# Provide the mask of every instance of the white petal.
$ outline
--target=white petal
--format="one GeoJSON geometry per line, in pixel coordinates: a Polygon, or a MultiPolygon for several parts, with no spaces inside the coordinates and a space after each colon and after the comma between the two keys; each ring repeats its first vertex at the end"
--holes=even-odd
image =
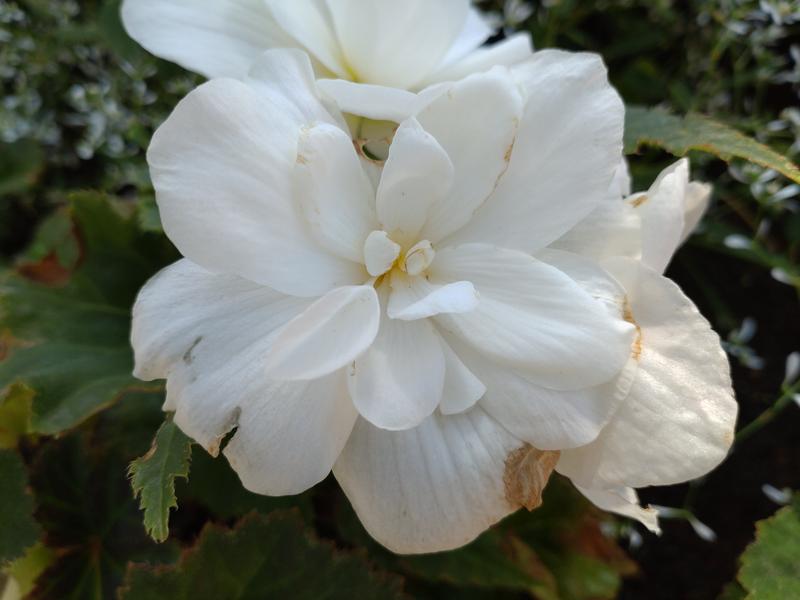
{"type": "Polygon", "coordinates": [[[397,430],[407,429],[417,425],[434,411],[441,399],[445,375],[445,359],[439,337],[428,320],[402,321],[388,318],[384,314],[378,335],[369,350],[356,360],[348,380],[351,397],[361,416],[382,429],[397,430]]]}
{"type": "Polygon", "coordinates": [[[374,192],[372,185],[362,167],[349,135],[337,127],[327,124],[321,124],[302,131],[299,142],[297,160],[294,170],[294,190],[315,237],[321,245],[340,257],[355,262],[363,261],[364,243],[369,233],[375,229],[377,221],[374,209],[374,192]]]}
{"type": "Polygon", "coordinates": [[[516,33],[504,40],[486,47],[478,48],[459,59],[451,62],[445,60],[445,64],[427,77],[426,83],[445,81],[458,81],[471,74],[484,72],[498,65],[511,66],[530,58],[533,53],[532,39],[528,33],[516,33]]]}
{"type": "Polygon", "coordinates": [[[710,201],[713,189],[711,185],[705,183],[695,182],[690,182],[687,187],[684,208],[684,219],[685,223],[681,238],[681,242],[685,242],[697,227],[708,208],[710,201]]]}
{"type": "Polygon", "coordinates": [[[422,277],[412,277],[397,271],[392,273],[391,283],[392,291],[388,301],[387,313],[390,319],[411,320],[422,319],[444,313],[464,313],[474,310],[480,301],[472,283],[464,281],[441,285],[433,284],[422,277]]]}
{"type": "Polygon", "coordinates": [[[674,253],[680,244],[685,226],[684,207],[689,175],[689,164],[687,159],[682,159],[663,171],[646,194],[637,194],[627,199],[628,203],[632,205],[640,216],[642,224],[642,263],[660,273],[664,272],[674,253]]]}
{"type": "Polygon", "coordinates": [[[449,65],[463,58],[476,50],[495,33],[495,29],[489,21],[480,11],[473,7],[469,11],[463,28],[449,49],[441,64],[443,66],[449,65]]]}
{"type": "Polygon", "coordinates": [[[597,489],[590,489],[576,486],[579,491],[596,506],[603,510],[621,515],[638,521],[653,533],[660,534],[661,532],[658,522],[658,513],[655,508],[641,508],[635,489],[622,487],[609,490],[597,489]]]}
{"type": "Polygon", "coordinates": [[[325,477],[348,437],[357,415],[342,383],[342,374],[313,382],[276,384],[268,379],[263,363],[278,329],[308,306],[309,301],[288,297],[235,276],[212,274],[184,259],[160,272],[142,289],[133,311],[132,341],[136,358],[136,375],[142,379],[167,378],[167,406],[176,410],[175,420],[182,430],[216,456],[223,437],[237,425],[239,429],[225,451],[247,487],[262,494],[300,493],[325,477]]]}
{"type": "Polygon", "coordinates": [[[552,248],[564,250],[594,259],[600,259],[618,256],[639,259],[642,253],[642,224],[641,217],[631,205],[620,200],[619,196],[613,194],[584,219],[557,240],[551,244],[552,248]]]}
{"type": "MultiPolygon", "coordinates": [[[[517,437],[543,450],[557,450],[585,445],[595,439],[610,420],[627,395],[636,372],[637,362],[631,357],[619,375],[606,384],[565,392],[548,389],[537,384],[535,378],[522,372],[487,361],[478,354],[456,344],[459,354],[486,385],[487,391],[480,405],[517,437]]],[[[565,252],[546,250],[536,256],[567,274],[594,298],[602,302],[611,318],[624,318],[625,293],[621,286],[599,266],[589,260],[565,252]]]]}
{"type": "Polygon", "coordinates": [[[284,327],[275,340],[266,358],[266,369],[269,376],[281,380],[306,380],[315,379],[339,369],[350,363],[363,353],[374,342],[380,323],[380,304],[374,288],[370,285],[337,288],[322,297],[284,327]]]}
{"type": "Polygon", "coordinates": [[[345,66],[339,46],[333,31],[333,27],[325,0],[307,0],[297,1],[275,0],[261,0],[266,6],[282,29],[324,66],[339,77],[349,78],[350,74],[345,66]]]}
{"type": "Polygon", "coordinates": [[[299,494],[326,478],[349,437],[358,414],[347,394],[344,372],[338,372],[314,381],[273,383],[257,399],[242,406],[236,433],[227,445],[223,452],[247,489],[255,493],[276,496],[299,494]]]}
{"type": "Polygon", "coordinates": [[[564,452],[558,468],[581,486],[599,488],[618,486],[638,487],[679,483],[705,474],[724,459],[732,442],[737,409],[732,390],[728,362],[717,335],[691,302],[673,282],[634,262],[618,259],[607,264],[628,292],[633,317],[641,329],[638,372],[628,397],[596,441],[584,447],[564,452]]]}
{"type": "Polygon", "coordinates": [[[486,392],[480,401],[480,406],[518,438],[542,450],[560,450],[582,446],[596,439],[602,429],[611,419],[626,397],[636,372],[636,361],[630,360],[616,378],[609,382],[598,386],[568,391],[557,391],[539,385],[532,376],[487,360],[479,354],[454,340],[450,339],[459,356],[480,381],[486,386],[486,392]]]}
{"type": "Polygon", "coordinates": [[[451,416],[433,415],[416,428],[400,432],[389,432],[379,429],[360,419],[333,470],[336,477],[365,527],[375,539],[394,552],[406,554],[449,550],[466,544],[516,508],[504,495],[505,459],[521,444],[477,407],[467,413],[451,416]]]}
{"type": "Polygon", "coordinates": [[[473,407],[477,401],[483,397],[486,391],[486,387],[467,367],[446,341],[442,341],[446,364],[446,370],[443,394],[439,407],[440,412],[444,415],[452,415],[464,412],[473,407]]]}
{"type": "Polygon", "coordinates": [[[341,111],[347,113],[376,120],[386,120],[398,123],[416,114],[419,103],[417,94],[401,89],[377,85],[352,82],[341,79],[322,79],[318,81],[318,88],[334,100],[341,111]]]}
{"type": "Polygon", "coordinates": [[[387,272],[392,267],[403,249],[398,244],[391,240],[386,231],[371,231],[364,244],[364,260],[367,270],[372,277],[377,277],[387,272]]]}
{"type": "Polygon", "coordinates": [[[426,220],[431,206],[449,193],[453,184],[453,166],[445,151],[429,133],[425,132],[415,119],[409,119],[401,124],[394,137],[377,192],[377,214],[383,228],[398,242],[413,242],[426,220]]]}
{"type": "Polygon", "coordinates": [[[292,295],[318,296],[338,286],[364,282],[364,266],[335,257],[315,243],[292,197],[292,173],[297,157],[297,142],[301,126],[310,121],[331,121],[307,85],[314,82],[307,57],[293,51],[271,51],[263,58],[262,71],[275,64],[275,82],[254,88],[234,80],[213,80],[189,94],[155,134],[147,154],[164,228],[181,253],[209,270],[234,273],[292,295]]]}
{"type": "Polygon", "coordinates": [[[466,226],[450,237],[448,243],[483,242],[533,253],[557,239],[597,207],[606,195],[621,157],[624,107],[618,95],[608,82],[605,66],[597,55],[575,54],[552,50],[536,52],[531,59],[511,71],[527,95],[525,109],[508,169],[491,198],[483,204],[466,226]]]}
{"type": "Polygon", "coordinates": [[[124,0],[121,11],[123,24],[129,35],[152,53],[210,78],[217,77],[243,78],[253,62],[263,51],[271,47],[289,47],[295,45],[276,24],[261,0],[124,0]]]}
{"type": "Polygon", "coordinates": [[[361,0],[327,0],[339,41],[353,80],[399,88],[412,88],[439,65],[465,25],[469,10],[469,0],[406,0],[400,3],[390,0],[376,0],[366,3],[361,0]]]}
{"type": "Polygon", "coordinates": [[[632,180],[630,174],[629,166],[627,160],[623,158],[616,170],[610,189],[611,196],[617,200],[629,196],[632,192],[632,180]]]}
{"type": "Polygon", "coordinates": [[[452,191],[433,205],[421,236],[435,243],[465,225],[476,211],[493,193],[509,166],[523,107],[522,97],[506,69],[498,68],[487,73],[473,76],[457,83],[420,113],[417,118],[424,129],[436,138],[453,163],[455,176],[452,191]]]}
{"type": "Polygon", "coordinates": [[[627,300],[625,289],[596,259],[574,253],[552,248],[548,248],[536,253],[535,258],[555,267],[568,276],[578,284],[595,299],[603,303],[609,315],[613,318],[625,318],[627,300]]]}
{"type": "Polygon", "coordinates": [[[522,370],[541,386],[562,390],[586,388],[609,381],[619,373],[628,360],[635,329],[621,318],[609,315],[604,304],[594,299],[574,281],[557,269],[522,253],[482,244],[469,244],[440,251],[431,269],[432,277],[446,281],[471,280],[480,295],[480,302],[474,311],[461,315],[440,315],[436,317],[437,323],[446,330],[457,335],[481,354],[510,368],[522,370]]]}

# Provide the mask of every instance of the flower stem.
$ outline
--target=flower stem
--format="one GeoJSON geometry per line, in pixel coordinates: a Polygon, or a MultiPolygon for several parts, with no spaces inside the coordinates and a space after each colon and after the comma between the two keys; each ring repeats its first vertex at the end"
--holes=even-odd
{"type": "Polygon", "coordinates": [[[735,443],[740,443],[749,438],[775,419],[781,412],[789,406],[794,403],[794,395],[800,392],[800,380],[792,385],[784,387],[782,395],[772,405],[753,420],[737,432],[735,439],[735,443]]]}

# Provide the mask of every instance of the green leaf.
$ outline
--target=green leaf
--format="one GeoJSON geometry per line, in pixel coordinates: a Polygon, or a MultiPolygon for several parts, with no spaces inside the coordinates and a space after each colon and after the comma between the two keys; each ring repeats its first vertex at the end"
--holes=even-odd
{"type": "Polygon", "coordinates": [[[59,440],[48,440],[33,464],[31,482],[39,505],[36,515],[44,531],[44,541],[55,557],[54,561],[37,579],[28,600],[103,600],[116,597],[116,591],[123,578],[127,561],[145,561],[155,564],[174,560],[178,554],[176,544],[169,543],[158,545],[149,539],[141,526],[141,518],[125,475],[125,466],[130,457],[121,456],[113,441],[105,437],[99,429],[84,428],[59,440]]]}
{"type": "Polygon", "coordinates": [[[266,517],[255,514],[246,517],[232,531],[207,525],[194,547],[183,555],[176,566],[154,569],[148,566],[132,565],[129,569],[120,596],[120,600],[198,600],[283,598],[325,600],[371,600],[388,600],[401,597],[401,580],[394,576],[373,572],[363,558],[336,550],[333,546],[318,539],[307,529],[296,512],[274,512],[266,517]]]}
{"type": "Polygon", "coordinates": [[[774,516],[756,523],[756,540],[746,549],[741,558],[741,568],[737,578],[748,592],[747,598],[753,600],[784,600],[790,598],[800,598],[800,496],[797,496],[792,505],[782,508],[774,516]]]}
{"type": "Polygon", "coordinates": [[[14,450],[0,450],[0,564],[15,560],[24,554],[25,550],[36,542],[40,535],[40,530],[33,518],[33,499],[27,491],[27,478],[25,468],[21,458],[14,450]]]}
{"type": "Polygon", "coordinates": [[[411,556],[401,560],[401,568],[409,574],[432,581],[439,581],[464,586],[525,591],[542,600],[558,600],[556,579],[530,546],[513,534],[494,529],[487,532],[470,544],[457,550],[425,556],[411,556]]]}
{"type": "Polygon", "coordinates": [[[129,470],[134,496],[140,498],[140,507],[144,512],[144,523],[147,533],[157,542],[164,542],[169,535],[169,510],[178,506],[175,491],[175,478],[188,478],[192,451],[192,441],[178,427],[172,420],[168,419],[160,427],[148,453],[129,464],[129,470]]]}
{"type": "Polygon", "coordinates": [[[40,542],[31,547],[26,551],[25,555],[13,562],[7,569],[7,575],[14,580],[22,597],[26,596],[33,588],[35,582],[44,570],[53,562],[54,556],[52,551],[40,542]]]}
{"type": "Polygon", "coordinates": [[[129,343],[130,309],[138,289],[156,270],[174,256],[174,250],[162,237],[139,232],[134,216],[124,217],[104,195],[84,193],[72,197],[70,213],[84,244],[84,258],[65,284],[53,285],[33,281],[13,271],[0,276],[0,328],[8,331],[16,343],[9,357],[0,362],[0,394],[8,394],[15,384],[23,384],[33,390],[31,432],[46,434],[56,434],[74,427],[114,403],[123,392],[132,388],[155,389],[157,385],[143,385],[132,377],[133,359],[129,343]]]}
{"type": "Polygon", "coordinates": [[[625,153],[634,154],[644,145],[657,146],[677,156],[682,156],[692,149],[710,153],[726,161],[736,157],[779,172],[795,182],[800,183],[800,169],[790,160],[763,144],[726,125],[701,115],[691,114],[684,117],[678,116],[661,109],[636,106],[628,106],[626,110],[625,143],[625,153]]]}
{"type": "Polygon", "coordinates": [[[32,401],[33,393],[31,389],[22,385],[14,385],[4,397],[0,397],[0,448],[15,448],[20,437],[30,432],[31,428],[32,401]]]}
{"type": "Polygon", "coordinates": [[[37,143],[25,140],[10,144],[0,144],[0,196],[24,192],[35,184],[44,167],[44,153],[37,143]]]}

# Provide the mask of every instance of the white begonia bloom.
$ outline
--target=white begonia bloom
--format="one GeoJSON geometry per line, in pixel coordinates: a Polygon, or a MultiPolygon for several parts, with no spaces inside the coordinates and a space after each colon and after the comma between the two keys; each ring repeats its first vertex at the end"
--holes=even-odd
{"type": "Polygon", "coordinates": [[[155,135],[147,156],[165,231],[186,258],[161,272],[144,287],[134,308],[132,337],[138,378],[167,378],[166,410],[174,411],[177,425],[215,455],[224,436],[236,429],[223,451],[249,490],[272,495],[298,493],[333,471],[370,534],[392,550],[408,554],[459,547],[520,506],[534,508],[562,450],[591,444],[615,416],[633,383],[637,330],[626,316],[624,288],[591,259],[547,248],[605,201],[621,157],[624,110],[598,56],[543,50],[515,69],[499,67],[432,91],[424,108],[397,126],[384,163],[360,155],[340,114],[321,103],[308,56],[295,50],[272,50],[261,56],[246,80],[213,79],[187,96],[155,135]]]}
{"type": "Polygon", "coordinates": [[[631,191],[625,166],[606,199],[592,214],[552,246],[597,259],[625,290],[627,317],[636,324],[638,332],[634,355],[636,371],[627,395],[599,436],[586,446],[563,450],[556,470],[569,477],[588,498],[601,508],[638,519],[652,531],[658,531],[655,510],[640,508],[633,488],[680,483],[704,475],[724,459],[733,441],[737,411],[731,383],[729,363],[718,336],[692,303],[674,283],[661,275],[677,249],[696,226],[709,202],[711,186],[689,181],[689,162],[684,158],[662,172],[648,192],[624,196],[631,191]]]}
{"type": "Polygon", "coordinates": [[[410,116],[416,97],[405,90],[418,90],[436,82],[458,80],[472,73],[485,71],[496,65],[512,65],[530,57],[532,50],[529,34],[517,34],[487,48],[481,45],[495,33],[484,17],[465,0],[244,0],[125,0],[122,6],[122,19],[128,33],[150,52],[210,78],[221,77],[246,78],[250,68],[264,50],[275,48],[300,48],[311,54],[318,78],[330,78],[324,90],[337,100],[344,111],[371,118],[390,118],[371,114],[410,116]]]}

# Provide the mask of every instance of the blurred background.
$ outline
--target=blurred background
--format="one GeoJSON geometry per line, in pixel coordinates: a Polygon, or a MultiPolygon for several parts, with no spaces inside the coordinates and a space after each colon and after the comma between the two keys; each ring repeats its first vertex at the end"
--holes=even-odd
{"type": "MultiPolygon", "coordinates": [[[[800,343],[800,186],[771,171],[742,161],[726,163],[708,154],[692,153],[693,178],[714,183],[714,202],[697,233],[679,253],[668,272],[699,306],[721,336],[730,355],[740,410],[739,434],[730,458],[707,478],[685,485],[641,491],[643,502],[668,507],[661,538],[589,508],[560,480],[550,485],[542,510],[512,517],[468,549],[436,557],[405,559],[390,556],[367,538],[332,479],[296,499],[257,498],[243,491],[227,466],[194,449],[191,477],[178,483],[178,511],[173,514],[170,540],[159,546],[147,539],[125,473],[128,462],[145,452],[162,419],[160,389],[130,389],[77,415],[56,414],[36,430],[20,415],[20,406],[31,406],[32,388],[13,385],[0,406],[0,447],[18,447],[36,511],[36,547],[2,575],[36,598],[159,598],[134,591],[149,574],[128,568],[128,562],[174,563],[181,547],[215,541],[197,535],[208,522],[231,525],[252,509],[264,514],[294,506],[265,524],[265,537],[280,524],[318,544],[314,560],[352,561],[372,577],[374,597],[394,597],[401,584],[411,597],[701,599],[746,597],[736,578],[742,552],[754,539],[755,523],[775,513],[800,487],[800,389],[797,383],[800,343]]],[[[198,77],[149,55],[126,36],[118,19],[118,0],[0,0],[0,268],[5,279],[0,360],[29,339],[75,342],[82,334],[62,331],[68,314],[50,301],[61,293],[105,299],[119,311],[118,330],[127,327],[123,315],[140,283],[177,255],[162,235],[144,156],[150,136],[180,98],[201,81],[198,77]],[[29,324],[45,305],[53,322],[29,324]]],[[[503,31],[530,30],[537,48],[556,47],[600,52],[608,63],[612,80],[627,103],[709,115],[758,139],[796,162],[800,159],[800,1],[738,0],[605,0],[596,1],[482,2],[503,31]]],[[[653,148],[630,158],[636,189],[645,189],[673,158],[653,148]]],[[[76,382],[37,373],[40,398],[73,390],[76,382]]],[[[103,349],[96,364],[71,367],[74,377],[105,382],[100,365],[110,354],[103,349]]],[[[331,581],[361,598],[356,584],[329,565],[331,581]]],[[[87,329],[106,323],[92,320],[87,329]]]]}

